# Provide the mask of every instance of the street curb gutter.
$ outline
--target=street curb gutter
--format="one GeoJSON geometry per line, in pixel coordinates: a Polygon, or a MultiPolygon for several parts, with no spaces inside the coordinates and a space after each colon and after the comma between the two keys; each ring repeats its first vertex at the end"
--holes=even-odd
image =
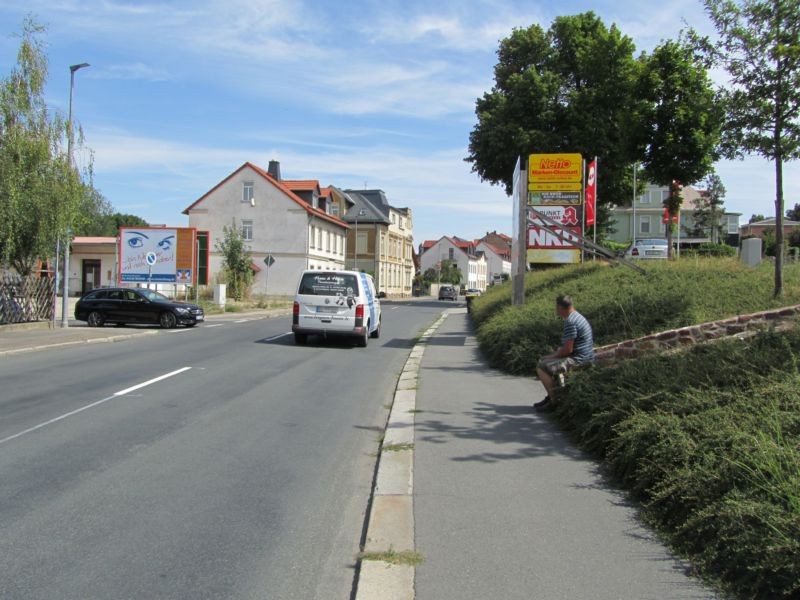
{"type": "MultiPolygon", "coordinates": [[[[413,453],[416,394],[420,364],[428,341],[451,312],[446,310],[424,333],[412,350],[399,377],[379,456],[363,554],[374,556],[389,553],[415,552],[413,502],[413,453]]],[[[415,566],[407,564],[393,564],[387,561],[362,558],[355,600],[414,600],[414,595],[415,566]]]]}

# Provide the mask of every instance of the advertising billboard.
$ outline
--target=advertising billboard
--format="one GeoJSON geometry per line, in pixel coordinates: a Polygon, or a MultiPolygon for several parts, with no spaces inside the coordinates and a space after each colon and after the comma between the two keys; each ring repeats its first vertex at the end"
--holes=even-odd
{"type": "Polygon", "coordinates": [[[568,264],[581,262],[581,251],[569,241],[577,242],[579,238],[573,237],[569,234],[582,235],[583,203],[583,164],[582,155],[575,153],[559,153],[555,154],[533,154],[529,156],[528,207],[564,227],[567,233],[563,236],[546,231],[533,213],[529,215],[527,234],[527,263],[554,264],[568,264]]]}
{"type": "Polygon", "coordinates": [[[120,227],[119,240],[119,283],[176,283],[193,284],[196,274],[195,262],[196,232],[195,228],[120,227]]]}

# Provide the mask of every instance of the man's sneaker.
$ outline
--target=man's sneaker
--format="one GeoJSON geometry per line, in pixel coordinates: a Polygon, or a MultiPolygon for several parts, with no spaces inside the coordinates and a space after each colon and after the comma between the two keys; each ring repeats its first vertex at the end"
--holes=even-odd
{"type": "Polygon", "coordinates": [[[565,387],[565,377],[563,373],[558,373],[556,377],[557,383],[558,386],[562,388],[565,387]]]}
{"type": "Polygon", "coordinates": [[[552,407],[552,402],[548,394],[542,401],[538,402],[533,405],[534,410],[540,412],[547,411],[548,407],[552,407]]]}

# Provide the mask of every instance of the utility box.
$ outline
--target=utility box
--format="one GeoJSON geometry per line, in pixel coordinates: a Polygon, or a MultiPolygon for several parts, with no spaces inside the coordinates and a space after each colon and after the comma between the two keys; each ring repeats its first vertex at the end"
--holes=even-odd
{"type": "Polygon", "coordinates": [[[226,284],[215,284],[213,291],[213,299],[214,303],[221,307],[225,308],[226,302],[226,284]]]}
{"type": "Polygon", "coordinates": [[[742,263],[752,267],[756,267],[762,262],[762,242],[761,238],[755,237],[753,238],[749,238],[742,241],[741,256],[742,263]]]}

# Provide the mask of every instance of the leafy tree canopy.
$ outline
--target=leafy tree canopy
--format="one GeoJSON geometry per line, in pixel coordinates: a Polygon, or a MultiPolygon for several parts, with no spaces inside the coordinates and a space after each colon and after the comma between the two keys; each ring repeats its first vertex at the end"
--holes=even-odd
{"type": "Polygon", "coordinates": [[[557,17],[547,32],[537,25],[515,30],[500,43],[494,74],[495,86],[476,101],[477,123],[470,135],[468,162],[481,179],[505,187],[507,193],[511,193],[512,173],[517,157],[539,152],[579,152],[586,157],[601,156],[598,180],[600,204],[631,197],[631,167],[637,155],[632,128],[639,112],[639,103],[634,94],[638,65],[634,57],[635,45],[614,26],[609,28],[592,11],[577,15],[557,17]]]}

